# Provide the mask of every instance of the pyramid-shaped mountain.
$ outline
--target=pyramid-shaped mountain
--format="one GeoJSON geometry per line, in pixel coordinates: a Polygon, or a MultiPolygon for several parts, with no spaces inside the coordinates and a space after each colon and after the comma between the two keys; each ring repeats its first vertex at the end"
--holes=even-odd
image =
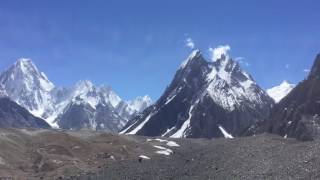
{"type": "Polygon", "coordinates": [[[120,133],[125,134],[133,134],[151,136],[160,136],[178,138],[184,137],[197,138],[203,137],[208,138],[222,137],[231,138],[237,136],[241,136],[245,130],[255,123],[266,119],[274,102],[257,84],[250,75],[241,69],[238,63],[233,60],[226,54],[222,54],[220,58],[212,62],[206,61],[199,50],[194,50],[186,60],[181,65],[177,71],[171,83],[157,102],[127,124],[120,133]]]}

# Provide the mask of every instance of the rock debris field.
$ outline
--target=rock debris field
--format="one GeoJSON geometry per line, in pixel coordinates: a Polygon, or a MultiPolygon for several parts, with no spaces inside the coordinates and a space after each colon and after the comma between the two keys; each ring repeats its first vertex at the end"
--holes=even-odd
{"type": "Polygon", "coordinates": [[[101,132],[84,131],[47,130],[25,129],[0,129],[0,178],[27,179],[118,179],[122,180],[129,179],[144,180],[157,179],[264,179],[320,179],[320,141],[301,142],[294,139],[287,139],[279,136],[264,134],[256,136],[230,139],[170,139],[159,137],[130,136],[109,134],[101,132]]]}

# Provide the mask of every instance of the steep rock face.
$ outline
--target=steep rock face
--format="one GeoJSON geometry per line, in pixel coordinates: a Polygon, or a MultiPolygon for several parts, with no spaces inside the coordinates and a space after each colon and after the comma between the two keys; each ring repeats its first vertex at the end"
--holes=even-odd
{"type": "Polygon", "coordinates": [[[297,85],[294,89],[275,106],[271,112],[270,121],[266,121],[262,126],[262,132],[266,131],[272,133],[278,134],[285,137],[290,137],[297,138],[301,140],[309,140],[314,139],[320,137],[320,116],[319,118],[320,110],[320,55],[317,55],[315,61],[308,77],[297,85]]]}
{"type": "Polygon", "coordinates": [[[130,122],[120,133],[154,136],[161,136],[177,138],[184,137],[195,137],[193,138],[204,137],[208,138],[217,137],[224,137],[241,136],[243,132],[253,124],[266,118],[273,103],[273,101],[254,81],[247,73],[240,69],[239,65],[225,54],[215,61],[211,62],[206,61],[202,56],[200,50],[194,50],[191,54],[182,64],[178,70],[173,80],[159,100],[130,122]]]}
{"type": "Polygon", "coordinates": [[[2,97],[1,99],[0,97],[0,127],[3,128],[50,128],[50,125],[48,124],[43,120],[34,116],[28,112],[28,111],[9,99],[10,98],[6,98],[2,97]]]}

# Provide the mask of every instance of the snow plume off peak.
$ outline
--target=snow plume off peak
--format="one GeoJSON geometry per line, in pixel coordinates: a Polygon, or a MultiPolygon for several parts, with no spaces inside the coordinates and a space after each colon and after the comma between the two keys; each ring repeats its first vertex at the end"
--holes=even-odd
{"type": "Polygon", "coordinates": [[[215,48],[211,48],[210,46],[209,51],[210,52],[212,53],[212,58],[211,56],[212,61],[215,61],[221,58],[222,58],[223,54],[226,58],[227,59],[229,58],[228,51],[232,50],[231,49],[229,45],[219,45],[219,46],[215,48]]]}
{"type": "Polygon", "coordinates": [[[190,37],[186,39],[186,46],[190,48],[190,49],[194,49],[195,45],[194,41],[190,38],[190,37]]]}

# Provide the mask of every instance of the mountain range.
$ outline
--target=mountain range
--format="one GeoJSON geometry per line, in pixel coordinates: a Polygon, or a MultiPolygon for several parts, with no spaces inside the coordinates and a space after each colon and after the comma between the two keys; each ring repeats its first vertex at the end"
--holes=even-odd
{"type": "Polygon", "coordinates": [[[77,129],[87,128],[97,130],[103,130],[116,132],[123,127],[132,116],[134,116],[151,104],[151,99],[147,96],[143,97],[139,97],[131,101],[124,101],[108,86],[96,86],[88,80],[80,81],[72,87],[56,87],[47,77],[44,73],[38,70],[31,60],[22,58],[15,63],[0,75],[0,91],[2,95],[7,97],[29,111],[34,116],[44,119],[52,128],[77,129]]]}
{"type": "Polygon", "coordinates": [[[30,59],[20,59],[5,71],[0,74],[0,127],[14,127],[57,128],[78,130],[83,129],[101,130],[111,132],[120,132],[120,134],[171,137],[176,138],[230,138],[266,132],[278,134],[284,137],[292,137],[304,140],[318,138],[320,133],[320,125],[318,108],[320,95],[318,89],[320,70],[320,56],[318,55],[308,77],[296,86],[285,81],[278,86],[265,90],[260,87],[251,76],[241,68],[237,61],[233,60],[227,53],[223,53],[217,59],[208,61],[202,54],[200,50],[194,50],[178,69],[173,79],[160,98],[153,105],[150,96],[139,97],[130,101],[124,101],[114,92],[110,86],[97,86],[87,80],[78,81],[73,87],[56,87],[43,72],[39,71],[30,59]]]}

